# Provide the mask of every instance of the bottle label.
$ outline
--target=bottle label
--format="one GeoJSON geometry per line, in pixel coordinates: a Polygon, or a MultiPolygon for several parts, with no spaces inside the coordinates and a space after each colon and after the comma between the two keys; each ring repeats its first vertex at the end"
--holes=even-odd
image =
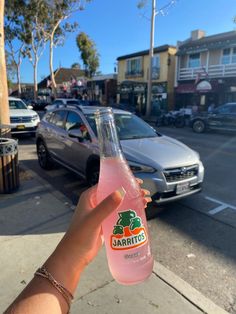
{"type": "Polygon", "coordinates": [[[143,225],[141,217],[137,216],[136,212],[130,209],[126,211],[118,212],[119,218],[113,228],[113,233],[110,238],[110,244],[112,249],[117,250],[126,250],[144,245],[147,241],[147,234],[144,225],[143,225]]]}

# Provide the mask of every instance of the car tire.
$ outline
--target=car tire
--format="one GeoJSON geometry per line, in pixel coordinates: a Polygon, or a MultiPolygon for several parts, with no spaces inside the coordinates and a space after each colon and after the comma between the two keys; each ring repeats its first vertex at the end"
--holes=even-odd
{"type": "Polygon", "coordinates": [[[194,121],[192,125],[193,131],[197,133],[201,133],[205,132],[206,126],[205,122],[199,119],[198,119],[194,121]]]}
{"type": "Polygon", "coordinates": [[[53,163],[49,153],[45,144],[43,141],[39,141],[41,142],[37,143],[37,152],[38,160],[40,167],[46,170],[49,170],[53,168],[53,163]]]}
{"type": "Polygon", "coordinates": [[[97,164],[92,165],[89,169],[87,173],[87,182],[89,186],[93,186],[98,183],[99,177],[99,169],[100,171],[99,163],[95,163],[97,164]]]}

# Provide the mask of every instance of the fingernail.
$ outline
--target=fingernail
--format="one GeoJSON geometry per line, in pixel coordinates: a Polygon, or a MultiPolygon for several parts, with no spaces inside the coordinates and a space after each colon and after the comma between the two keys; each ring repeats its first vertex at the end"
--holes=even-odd
{"type": "Polygon", "coordinates": [[[125,195],[126,193],[126,192],[124,188],[122,187],[120,187],[117,191],[120,195],[122,199],[125,195]]]}

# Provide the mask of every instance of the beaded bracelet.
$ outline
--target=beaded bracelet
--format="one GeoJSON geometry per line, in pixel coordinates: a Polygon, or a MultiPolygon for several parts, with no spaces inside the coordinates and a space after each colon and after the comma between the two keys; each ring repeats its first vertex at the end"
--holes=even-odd
{"type": "Polygon", "coordinates": [[[68,306],[70,310],[70,306],[73,299],[73,295],[61,284],[56,280],[54,278],[47,270],[44,266],[43,266],[36,271],[34,275],[40,276],[47,279],[53,286],[55,288],[59,291],[64,298],[66,302],[68,305],[68,306]]]}

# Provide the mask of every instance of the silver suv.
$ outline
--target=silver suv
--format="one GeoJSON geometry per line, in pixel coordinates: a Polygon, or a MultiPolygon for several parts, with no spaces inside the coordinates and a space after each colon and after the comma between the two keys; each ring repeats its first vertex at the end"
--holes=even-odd
{"type": "MultiPolygon", "coordinates": [[[[194,151],[182,143],[172,138],[160,134],[148,124],[130,112],[114,109],[115,119],[118,133],[123,151],[134,175],[144,180],[144,188],[150,190],[153,200],[157,203],[162,203],[182,198],[200,191],[204,176],[204,168],[197,152],[194,151]]],[[[88,181],[89,186],[97,183],[99,174],[99,153],[96,126],[94,117],[94,113],[100,107],[82,106],[66,106],[63,108],[58,108],[46,113],[38,127],[36,136],[36,140],[38,159],[40,166],[45,169],[50,169],[55,161],[56,162],[78,174],[88,181]]]]}

